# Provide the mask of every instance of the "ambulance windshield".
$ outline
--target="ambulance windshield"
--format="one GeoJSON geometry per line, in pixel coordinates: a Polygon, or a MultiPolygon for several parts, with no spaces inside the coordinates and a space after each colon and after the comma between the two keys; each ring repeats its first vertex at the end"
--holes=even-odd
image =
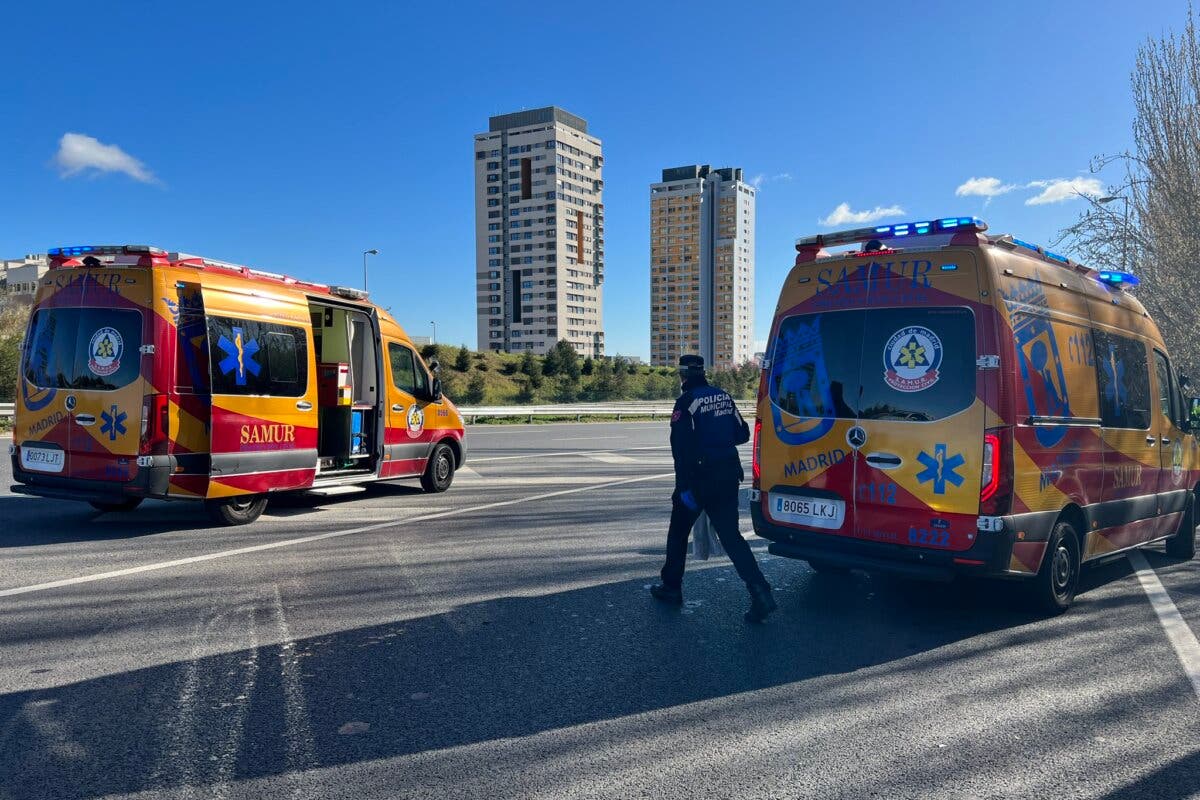
{"type": "Polygon", "coordinates": [[[769,388],[771,400],[783,411],[796,416],[929,421],[945,418],[970,406],[975,396],[975,335],[973,314],[967,308],[873,308],[791,316],[782,322],[771,357],[769,388]]]}
{"type": "Polygon", "coordinates": [[[142,319],[140,311],[129,309],[95,308],[45,308],[37,311],[31,321],[25,352],[23,371],[26,380],[40,388],[70,388],[80,390],[114,390],[127,385],[139,376],[141,367],[142,319]]]}

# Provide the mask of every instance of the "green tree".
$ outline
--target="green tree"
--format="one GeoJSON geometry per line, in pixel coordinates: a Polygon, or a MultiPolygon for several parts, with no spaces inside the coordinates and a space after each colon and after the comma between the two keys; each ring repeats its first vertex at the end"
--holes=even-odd
{"type": "Polygon", "coordinates": [[[531,390],[539,388],[542,383],[542,372],[540,364],[531,351],[526,350],[521,359],[519,367],[519,371],[527,377],[531,390]]]}
{"type": "Polygon", "coordinates": [[[580,387],[578,379],[574,379],[568,374],[559,375],[555,384],[554,401],[560,403],[572,403],[578,400],[580,392],[580,387]]]}
{"type": "Polygon", "coordinates": [[[587,386],[587,393],[591,399],[600,401],[612,399],[616,393],[616,385],[614,379],[614,371],[612,362],[607,359],[601,359],[587,386]]]}
{"type": "Polygon", "coordinates": [[[581,375],[581,368],[579,356],[575,348],[568,342],[564,340],[560,340],[555,346],[560,367],[560,371],[568,375],[577,383],[581,375]]]}
{"type": "Polygon", "coordinates": [[[518,391],[515,398],[518,403],[523,404],[528,404],[533,402],[535,385],[531,376],[526,376],[518,379],[518,391]]]}
{"type": "Polygon", "coordinates": [[[593,357],[587,357],[582,364],[581,374],[585,376],[592,376],[595,370],[595,363],[593,357]]]}
{"type": "Polygon", "coordinates": [[[465,372],[469,371],[471,365],[469,352],[465,345],[458,350],[454,364],[454,369],[460,372],[465,372]]]}
{"type": "Polygon", "coordinates": [[[29,309],[21,304],[0,300],[0,401],[9,402],[15,400],[21,347],[29,309]]]}
{"type": "Polygon", "coordinates": [[[464,398],[467,404],[472,405],[479,405],[483,403],[486,395],[486,384],[485,379],[482,373],[477,371],[472,376],[468,383],[464,398]]]}
{"type": "Polygon", "coordinates": [[[562,365],[559,348],[560,341],[550,348],[543,359],[542,364],[542,374],[548,377],[552,377],[558,374],[562,371],[562,365]]]}

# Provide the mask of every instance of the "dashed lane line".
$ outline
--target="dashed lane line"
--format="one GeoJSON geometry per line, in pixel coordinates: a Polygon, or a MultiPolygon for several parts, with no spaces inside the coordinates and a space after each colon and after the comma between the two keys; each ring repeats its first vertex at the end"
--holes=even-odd
{"type": "Polygon", "coordinates": [[[673,472],[636,477],[482,504],[364,526],[251,546],[214,552],[201,555],[69,578],[37,584],[0,590],[0,597],[8,597],[46,591],[58,588],[113,579],[142,573],[163,570],[203,562],[380,530],[525,503],[549,499],[562,496],[673,477],[673,472]]]}
{"type": "Polygon", "coordinates": [[[1149,600],[1197,695],[1200,696],[1200,642],[1182,616],[1155,572],[1141,552],[1134,550],[1128,553],[1128,557],[1149,600]]]}

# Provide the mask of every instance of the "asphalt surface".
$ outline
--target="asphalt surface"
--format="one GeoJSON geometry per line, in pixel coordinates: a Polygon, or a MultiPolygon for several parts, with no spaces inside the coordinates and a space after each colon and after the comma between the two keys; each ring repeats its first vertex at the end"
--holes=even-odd
{"type": "MultiPolygon", "coordinates": [[[[932,586],[853,576],[817,577],[804,563],[767,556],[761,540],[750,540],[780,600],[780,611],[763,627],[741,622],[746,596],[727,559],[689,564],[682,611],[655,606],[644,591],[661,565],[671,482],[663,422],[473,428],[469,468],[444,495],[424,495],[413,485],[324,497],[280,498],[254,526],[214,530],[194,504],[148,503],[132,514],[97,514],[84,505],[0,494],[0,798],[627,798],[1179,798],[1200,796],[1200,702],[1127,560],[1090,571],[1075,608],[1057,619],[1040,619],[1005,585],[932,586]]],[[[1179,563],[1152,549],[1146,555],[1192,630],[1200,631],[1200,562],[1179,563]]],[[[0,487],[11,483],[6,459],[0,487]]]]}

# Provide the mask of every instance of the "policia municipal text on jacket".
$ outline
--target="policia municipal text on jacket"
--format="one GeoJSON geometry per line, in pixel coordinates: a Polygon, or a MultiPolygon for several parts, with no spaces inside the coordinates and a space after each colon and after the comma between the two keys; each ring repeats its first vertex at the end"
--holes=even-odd
{"type": "Polygon", "coordinates": [[[708,384],[705,375],[703,358],[694,354],[680,357],[679,370],[683,391],[675,405],[672,417],[670,438],[675,470],[675,481],[665,563],[661,572],[662,583],[651,587],[652,596],[664,603],[682,605],[682,582],[689,533],[701,512],[707,513],[720,541],[751,594],[751,608],[744,616],[748,622],[761,622],[777,607],[771,591],[738,527],[738,489],[744,474],[736,446],[749,441],[749,429],[729,393],[708,384]]]}

